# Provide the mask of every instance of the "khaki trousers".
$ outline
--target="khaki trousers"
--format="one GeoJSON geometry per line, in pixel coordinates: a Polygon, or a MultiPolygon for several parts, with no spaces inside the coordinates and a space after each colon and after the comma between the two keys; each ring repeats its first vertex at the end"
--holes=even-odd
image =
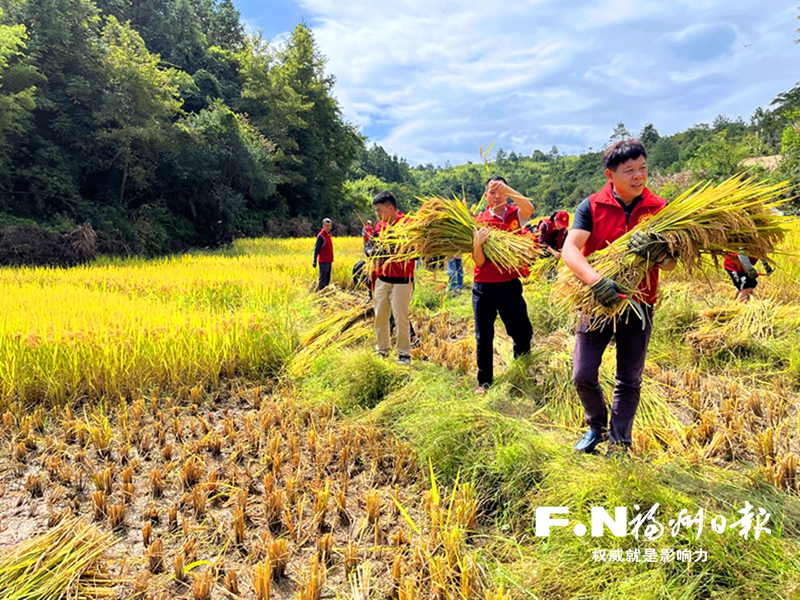
{"type": "Polygon", "coordinates": [[[374,295],[375,311],[375,330],[377,341],[377,351],[382,354],[388,354],[391,349],[390,318],[394,314],[398,355],[410,357],[411,353],[409,310],[413,289],[413,285],[409,283],[402,284],[390,283],[377,279],[375,283],[374,295]]]}

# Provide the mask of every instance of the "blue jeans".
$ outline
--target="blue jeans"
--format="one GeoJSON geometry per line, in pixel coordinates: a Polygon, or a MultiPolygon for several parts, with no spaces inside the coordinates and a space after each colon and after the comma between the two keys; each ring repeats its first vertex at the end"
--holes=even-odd
{"type": "Polygon", "coordinates": [[[451,258],[448,263],[448,268],[449,290],[463,290],[463,262],[461,258],[451,258]]]}

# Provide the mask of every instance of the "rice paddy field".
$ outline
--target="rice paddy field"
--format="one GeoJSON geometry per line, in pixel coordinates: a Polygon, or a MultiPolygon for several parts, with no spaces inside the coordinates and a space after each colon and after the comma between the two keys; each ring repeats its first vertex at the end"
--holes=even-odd
{"type": "MultiPolygon", "coordinates": [[[[575,318],[552,301],[551,263],[541,261],[524,286],[535,335],[533,353],[512,363],[510,341],[497,323],[495,384],[485,396],[474,397],[474,343],[469,289],[449,295],[445,273],[419,269],[411,318],[419,339],[409,368],[375,355],[367,291],[352,287],[350,272],[362,255],[360,238],[337,238],[332,288],[318,294],[311,262],[313,240],[242,240],[226,250],[149,261],[107,259],[72,269],[0,269],[0,599],[69,598],[417,599],[593,599],[800,598],[800,508],[797,473],[800,444],[800,260],[792,255],[800,237],[790,235],[772,277],[761,277],[753,301],[740,305],[723,269],[710,264],[690,275],[680,268],[664,277],[630,458],[575,454],[571,447],[583,432],[582,411],[570,380],[575,318]],[[624,534],[594,536],[593,506],[605,509],[610,520],[623,508],[624,534]],[[555,522],[546,536],[544,507],[564,507],[568,528],[555,522]]],[[[609,389],[613,385],[615,352],[609,352],[600,374],[609,389]]]]}

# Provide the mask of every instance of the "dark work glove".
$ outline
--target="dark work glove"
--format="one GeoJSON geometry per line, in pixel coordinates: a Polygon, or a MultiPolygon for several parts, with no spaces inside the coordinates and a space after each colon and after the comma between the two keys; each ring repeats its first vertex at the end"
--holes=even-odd
{"type": "Polygon", "coordinates": [[[315,260],[312,265],[313,268],[316,268],[317,267],[317,263],[315,260]]]}
{"type": "Polygon", "coordinates": [[[773,266],[766,262],[762,261],[764,265],[766,275],[771,275],[774,271],[775,270],[773,266]]]}
{"type": "Polygon", "coordinates": [[[669,247],[666,241],[658,234],[637,231],[633,233],[628,243],[628,249],[634,254],[644,259],[648,259],[654,262],[663,258],[669,251],[669,247]]]}
{"type": "Polygon", "coordinates": [[[752,279],[756,279],[759,275],[757,271],[754,267],[749,267],[751,268],[746,269],[746,274],[748,278],[752,279]]]}
{"type": "Polygon", "coordinates": [[[610,308],[623,300],[620,296],[622,290],[615,281],[607,277],[604,277],[594,284],[590,288],[599,302],[605,307],[610,308]]]}

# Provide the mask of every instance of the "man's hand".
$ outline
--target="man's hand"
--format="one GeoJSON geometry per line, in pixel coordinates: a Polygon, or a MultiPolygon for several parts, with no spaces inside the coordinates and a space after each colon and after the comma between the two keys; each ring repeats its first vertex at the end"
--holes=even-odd
{"type": "Polygon", "coordinates": [[[590,288],[599,302],[605,307],[610,308],[623,301],[623,298],[620,297],[622,290],[615,281],[607,277],[604,277],[590,287],[590,288]]]}
{"type": "Polygon", "coordinates": [[[773,266],[768,263],[764,261],[762,261],[764,265],[765,272],[767,276],[771,276],[775,269],[773,266]]]}
{"type": "Polygon", "coordinates": [[[751,279],[756,279],[759,275],[757,271],[754,267],[750,267],[745,270],[747,277],[751,279]]]}
{"type": "Polygon", "coordinates": [[[635,231],[628,242],[628,250],[641,258],[655,262],[662,260],[665,256],[669,254],[669,247],[667,242],[658,234],[635,231]]]}
{"type": "Polygon", "coordinates": [[[481,246],[485,243],[488,238],[490,232],[489,228],[484,227],[474,231],[473,246],[481,246]]]}
{"type": "Polygon", "coordinates": [[[513,197],[517,195],[517,194],[512,188],[502,181],[498,180],[494,180],[489,182],[488,186],[489,190],[502,194],[508,197],[513,197]]]}
{"type": "Polygon", "coordinates": [[[313,269],[314,268],[317,268],[317,263],[315,260],[312,264],[313,269]]]}

